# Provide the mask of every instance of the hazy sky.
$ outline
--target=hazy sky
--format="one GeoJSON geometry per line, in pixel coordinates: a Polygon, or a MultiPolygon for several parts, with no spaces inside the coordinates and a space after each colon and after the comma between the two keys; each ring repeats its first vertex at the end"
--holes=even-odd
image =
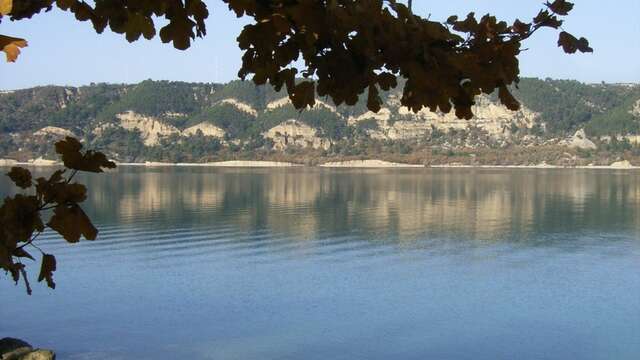
{"type": "MultiPolygon", "coordinates": [[[[235,40],[247,20],[236,18],[221,0],[209,0],[210,17],[207,22],[208,34],[204,39],[198,39],[187,52],[176,50],[169,44],[162,44],[158,37],[151,41],[141,40],[130,45],[123,36],[111,33],[96,34],[89,22],[79,23],[69,14],[56,10],[36,16],[30,20],[13,22],[6,20],[0,24],[0,33],[27,38],[29,45],[15,64],[0,63],[0,89],[15,89],[47,84],[64,85],[82,85],[94,82],[130,83],[148,79],[161,79],[206,82],[221,82],[235,79],[240,65],[241,54],[235,40]]],[[[576,6],[563,27],[574,35],[587,37],[595,50],[594,54],[566,55],[556,45],[557,33],[551,30],[542,31],[526,42],[527,51],[520,56],[522,76],[546,77],[575,79],[587,82],[640,82],[640,0],[613,0],[606,2],[595,0],[575,0],[576,6]]],[[[517,18],[529,20],[541,7],[542,0],[458,0],[438,1],[414,0],[415,12],[441,21],[454,14],[463,16],[472,10],[481,15],[489,12],[504,20],[511,21],[517,18]]]]}

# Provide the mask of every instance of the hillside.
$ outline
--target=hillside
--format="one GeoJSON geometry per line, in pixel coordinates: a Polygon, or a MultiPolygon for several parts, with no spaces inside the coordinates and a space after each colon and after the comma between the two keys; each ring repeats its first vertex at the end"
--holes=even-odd
{"type": "Polygon", "coordinates": [[[194,162],[228,159],[285,159],[300,162],[314,162],[340,158],[383,158],[421,163],[448,162],[500,162],[529,163],[534,161],[561,162],[601,162],[636,157],[635,143],[640,139],[640,86],[617,84],[584,84],[576,81],[523,79],[514,93],[523,102],[521,110],[513,112],[498,104],[494,97],[479,98],[474,109],[475,117],[469,121],[457,119],[451,114],[434,113],[424,109],[416,114],[401,106],[398,91],[384,93],[385,104],[378,114],[367,111],[363,101],[353,106],[335,106],[329,99],[318,99],[315,107],[301,112],[295,110],[284,93],[277,93],[269,87],[256,87],[250,82],[235,81],[227,84],[186,83],[148,80],[137,84],[94,84],[77,88],[49,86],[0,93],[0,158],[24,160],[40,157],[52,158],[52,140],[69,135],[78,137],[91,147],[101,149],[114,159],[125,162],[157,161],[194,162]],[[539,149],[535,155],[528,151],[533,145],[539,149]]]}

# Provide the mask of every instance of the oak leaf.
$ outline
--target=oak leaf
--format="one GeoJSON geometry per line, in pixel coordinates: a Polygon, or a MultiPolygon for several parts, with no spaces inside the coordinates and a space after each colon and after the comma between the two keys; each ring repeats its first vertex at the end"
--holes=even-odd
{"type": "Polygon", "coordinates": [[[32,186],[32,176],[30,171],[24,168],[18,167],[12,167],[10,171],[7,175],[15,184],[17,186],[23,189],[26,189],[32,186]]]}
{"type": "Polygon", "coordinates": [[[75,243],[79,241],[81,236],[83,236],[88,240],[95,240],[97,236],[98,231],[84,212],[76,203],[68,206],[64,205],[57,206],[54,210],[54,214],[47,224],[49,227],[57,232],[66,240],[71,243],[75,243]]]}
{"type": "Polygon", "coordinates": [[[13,1],[11,0],[0,0],[0,16],[2,16],[10,14],[12,10],[13,5],[13,1]]]}
{"type": "Polygon", "coordinates": [[[0,35],[0,49],[5,52],[6,56],[7,62],[15,62],[21,52],[20,49],[28,46],[27,41],[23,39],[0,35]]]}
{"type": "Polygon", "coordinates": [[[114,162],[108,160],[106,156],[102,153],[89,150],[84,153],[80,151],[82,148],[82,144],[77,139],[70,137],[66,137],[65,139],[55,143],[56,152],[61,155],[64,165],[68,168],[76,170],[99,173],[104,171],[102,168],[115,168],[116,166],[114,162]]]}
{"type": "Polygon", "coordinates": [[[547,2],[546,5],[556,14],[565,16],[566,15],[573,9],[574,5],[574,4],[569,2],[565,0],[556,0],[552,3],[547,2]]]}
{"type": "Polygon", "coordinates": [[[45,279],[49,288],[55,289],[56,284],[53,280],[53,273],[56,269],[56,259],[53,255],[49,254],[44,254],[42,258],[41,267],[40,273],[38,277],[38,282],[40,282],[45,279]]]}

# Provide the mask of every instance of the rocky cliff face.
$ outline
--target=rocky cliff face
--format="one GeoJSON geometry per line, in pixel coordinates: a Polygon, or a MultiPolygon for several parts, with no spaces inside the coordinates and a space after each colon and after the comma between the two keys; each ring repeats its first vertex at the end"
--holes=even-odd
{"type": "Polygon", "coordinates": [[[294,119],[290,119],[270,129],[263,134],[264,138],[272,140],[274,144],[274,149],[279,150],[283,150],[289,147],[296,147],[320,149],[328,150],[331,145],[330,139],[317,136],[318,131],[311,127],[294,119]]]}
{"type": "Polygon", "coordinates": [[[125,129],[130,130],[136,130],[140,131],[142,139],[144,140],[144,145],[151,146],[158,144],[161,137],[165,137],[174,134],[179,134],[180,132],[177,128],[160,121],[156,118],[139,114],[132,111],[129,111],[125,113],[117,114],[116,116],[120,121],[120,126],[125,129]]]}
{"type": "MultiPolygon", "coordinates": [[[[377,129],[367,131],[371,137],[377,139],[404,140],[415,139],[424,137],[434,129],[439,130],[446,133],[452,129],[457,130],[468,130],[472,128],[477,128],[485,131],[494,138],[504,138],[510,136],[512,127],[531,129],[536,122],[539,115],[525,107],[515,112],[491,101],[486,97],[481,97],[473,108],[474,118],[470,120],[459,119],[452,113],[431,112],[427,109],[423,109],[416,114],[409,109],[401,106],[381,109],[378,113],[368,112],[356,117],[350,117],[348,122],[353,125],[365,120],[375,120],[377,124],[377,129]],[[394,118],[398,120],[391,122],[394,118]]],[[[395,105],[400,103],[391,98],[390,105],[395,105]]]]}
{"type": "Polygon", "coordinates": [[[200,131],[204,136],[208,136],[218,138],[224,138],[225,134],[224,130],[207,122],[203,122],[196,125],[189,127],[182,131],[182,135],[186,136],[190,136],[195,135],[200,131]]]}
{"type": "Polygon", "coordinates": [[[637,117],[640,117],[640,99],[638,99],[634,104],[632,110],[631,109],[631,114],[637,117]]]}
{"type": "Polygon", "coordinates": [[[513,112],[500,105],[495,98],[487,96],[478,98],[473,110],[475,117],[469,121],[458,119],[451,113],[432,112],[426,109],[414,113],[400,104],[400,89],[383,93],[384,105],[377,114],[366,110],[366,96],[353,106],[337,106],[327,99],[317,99],[315,107],[298,113],[283,92],[277,93],[270,87],[256,87],[248,82],[234,82],[227,84],[207,84],[155,81],[146,81],[134,85],[94,84],[80,88],[51,86],[12,91],[0,91],[0,157],[28,159],[51,155],[51,139],[71,135],[84,139],[88,146],[113,149],[112,154],[123,158],[153,160],[145,154],[178,153],[181,145],[171,149],[146,149],[162,144],[162,139],[173,136],[187,137],[201,133],[210,139],[197,139],[198,154],[216,152],[219,144],[231,151],[268,150],[265,144],[273,143],[275,151],[298,147],[321,149],[334,149],[343,155],[386,146],[435,147],[439,150],[458,149],[504,148],[512,144],[519,146],[560,145],[588,149],[601,143],[587,138],[605,140],[608,134],[640,144],[640,85],[621,86],[602,84],[583,84],[571,81],[523,79],[516,94],[522,105],[521,110],[513,112]],[[213,138],[225,138],[214,144],[213,138]],[[584,128],[586,133],[575,133],[584,128]]]}

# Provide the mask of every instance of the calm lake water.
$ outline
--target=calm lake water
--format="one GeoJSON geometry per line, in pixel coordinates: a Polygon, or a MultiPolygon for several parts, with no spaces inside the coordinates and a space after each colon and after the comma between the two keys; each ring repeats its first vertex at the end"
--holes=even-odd
{"type": "MultiPolygon", "coordinates": [[[[423,359],[640,359],[640,172],[599,170],[514,170],[430,169],[404,170],[237,169],[178,168],[150,169],[122,167],[118,172],[83,178],[92,190],[86,208],[101,231],[98,240],[69,246],[52,234],[42,237],[41,248],[58,256],[57,289],[52,291],[37,283],[31,297],[5,280],[0,281],[0,336],[22,337],[37,346],[56,349],[60,359],[423,359]]],[[[9,183],[1,178],[0,190],[11,192],[9,183]]],[[[37,277],[38,265],[33,265],[30,274],[37,277]]]]}

